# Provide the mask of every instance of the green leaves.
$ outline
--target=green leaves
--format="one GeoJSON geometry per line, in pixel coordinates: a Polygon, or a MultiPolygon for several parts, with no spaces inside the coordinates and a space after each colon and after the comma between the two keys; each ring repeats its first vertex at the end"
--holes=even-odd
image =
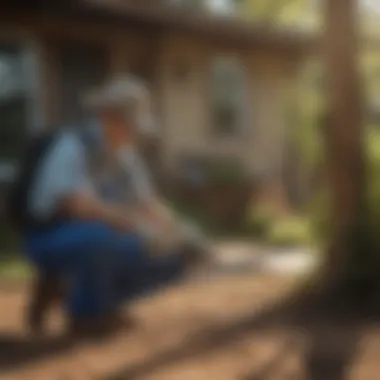
{"type": "Polygon", "coordinates": [[[307,0],[241,0],[236,2],[238,12],[245,18],[265,22],[271,24],[290,26],[300,26],[313,27],[317,21],[317,13],[312,10],[310,6],[310,2],[307,0]]]}

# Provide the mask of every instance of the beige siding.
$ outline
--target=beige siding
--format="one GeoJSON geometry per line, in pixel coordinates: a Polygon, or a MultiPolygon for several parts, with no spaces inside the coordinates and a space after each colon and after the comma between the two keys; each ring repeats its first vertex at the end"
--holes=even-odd
{"type": "Polygon", "coordinates": [[[166,165],[172,167],[178,155],[182,152],[190,152],[199,153],[204,150],[206,135],[206,108],[205,85],[206,69],[204,51],[192,41],[188,39],[168,38],[163,41],[162,46],[159,75],[160,79],[160,89],[162,113],[162,157],[166,165]],[[187,71],[184,78],[182,70],[187,71]]]}
{"type": "Polygon", "coordinates": [[[286,132],[285,105],[293,73],[291,65],[286,65],[284,60],[274,57],[264,56],[259,53],[243,53],[236,51],[212,47],[183,36],[166,37],[161,54],[160,71],[160,82],[164,120],[164,130],[162,143],[164,164],[169,168],[174,168],[177,160],[182,152],[194,155],[201,154],[237,157],[252,174],[271,176],[277,177],[280,175],[284,138],[286,132]],[[245,65],[248,85],[247,120],[246,128],[241,135],[222,139],[210,133],[209,103],[208,84],[211,58],[222,55],[234,55],[239,57],[245,65]],[[189,69],[188,77],[184,79],[178,78],[176,74],[182,64],[189,69]]]}
{"type": "Polygon", "coordinates": [[[288,125],[288,120],[287,116],[288,112],[287,106],[292,95],[292,83],[294,84],[295,76],[295,71],[281,60],[272,60],[265,63],[259,61],[253,64],[254,82],[252,86],[255,92],[254,105],[254,137],[251,147],[246,153],[246,161],[251,171],[270,181],[278,179],[282,173],[282,163],[287,134],[292,126],[288,125]]]}

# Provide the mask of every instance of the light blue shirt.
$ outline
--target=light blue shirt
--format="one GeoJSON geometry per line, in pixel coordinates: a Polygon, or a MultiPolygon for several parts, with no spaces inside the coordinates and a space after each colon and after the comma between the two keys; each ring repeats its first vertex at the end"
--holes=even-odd
{"type": "Polygon", "coordinates": [[[86,161],[86,154],[84,146],[80,139],[78,134],[71,130],[67,129],[61,131],[53,143],[46,152],[41,165],[37,171],[36,176],[29,193],[29,203],[30,211],[35,218],[40,219],[48,218],[55,213],[59,204],[60,200],[64,197],[79,191],[89,188],[89,178],[86,161]]]}
{"type": "Polygon", "coordinates": [[[79,191],[94,191],[105,200],[116,201],[145,201],[155,196],[155,191],[149,177],[149,174],[139,154],[135,151],[119,151],[116,158],[117,166],[104,166],[100,171],[100,177],[94,174],[92,160],[98,156],[103,162],[102,156],[105,151],[104,140],[100,123],[93,121],[77,128],[65,128],[60,131],[56,139],[45,154],[29,193],[29,203],[30,211],[35,218],[40,220],[53,216],[59,206],[60,201],[65,197],[79,191]]]}

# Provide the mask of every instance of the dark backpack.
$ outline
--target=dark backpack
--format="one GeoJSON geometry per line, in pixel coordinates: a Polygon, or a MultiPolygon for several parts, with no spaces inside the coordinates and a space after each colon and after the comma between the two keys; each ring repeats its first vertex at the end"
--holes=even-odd
{"type": "Polygon", "coordinates": [[[30,214],[28,202],[28,196],[36,174],[39,167],[46,152],[54,141],[57,134],[56,130],[42,133],[29,139],[25,147],[24,152],[19,164],[19,170],[14,181],[11,185],[9,191],[6,204],[6,216],[9,224],[19,232],[23,232],[27,230],[36,229],[50,223],[50,220],[38,221],[30,214]]]}

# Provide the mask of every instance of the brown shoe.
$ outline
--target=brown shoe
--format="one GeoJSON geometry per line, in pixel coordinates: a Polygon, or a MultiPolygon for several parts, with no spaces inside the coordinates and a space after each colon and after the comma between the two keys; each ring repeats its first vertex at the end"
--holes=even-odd
{"type": "Polygon", "coordinates": [[[59,278],[43,273],[39,273],[32,284],[31,291],[31,298],[27,313],[27,323],[29,328],[32,333],[37,334],[43,333],[45,322],[45,318],[47,313],[56,303],[60,301],[63,295],[63,285],[59,278]]]}

